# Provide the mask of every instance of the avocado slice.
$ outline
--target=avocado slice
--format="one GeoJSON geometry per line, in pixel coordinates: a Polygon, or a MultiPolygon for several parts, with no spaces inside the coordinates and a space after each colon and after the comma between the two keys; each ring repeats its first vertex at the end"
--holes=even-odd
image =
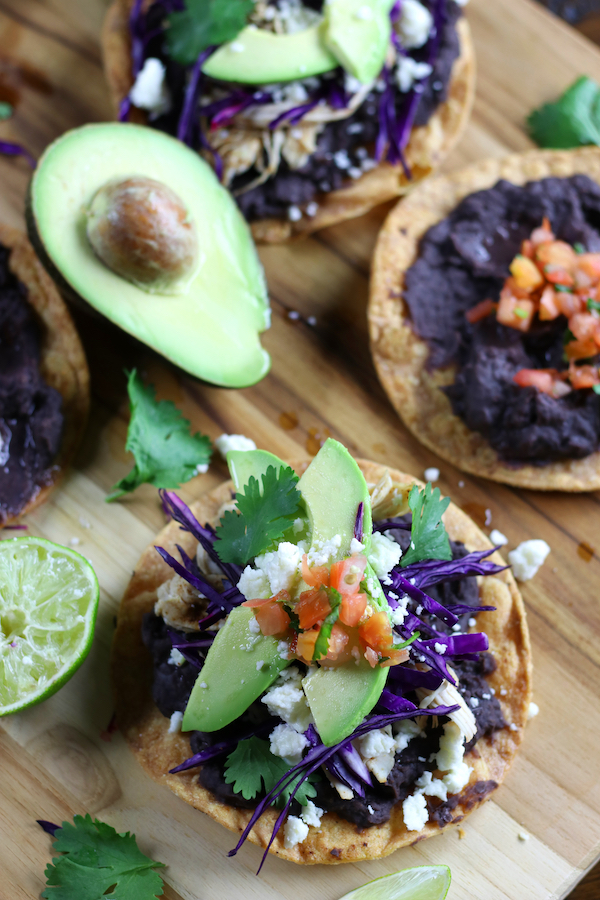
{"type": "Polygon", "coordinates": [[[324,11],[326,26],[325,39],[328,47],[345,69],[353,75],[362,83],[368,83],[377,77],[383,68],[391,37],[391,27],[390,12],[395,0],[326,0],[324,11]]]}
{"type": "Polygon", "coordinates": [[[240,451],[232,450],[227,453],[226,459],[230,474],[237,490],[242,491],[249,481],[250,477],[254,477],[260,482],[261,477],[271,465],[277,470],[288,467],[284,462],[273,454],[258,448],[257,450],[240,451]]]}
{"type": "Polygon", "coordinates": [[[249,623],[254,616],[254,609],[247,607],[238,607],[230,613],[223,628],[218,632],[190,696],[182,723],[182,731],[197,730],[211,732],[221,729],[239,717],[276,679],[280,672],[291,663],[280,655],[277,638],[251,633],[249,623]]]}
{"type": "Polygon", "coordinates": [[[325,39],[326,23],[322,21],[302,31],[290,34],[276,34],[250,25],[242,30],[232,42],[223,45],[204,63],[203,72],[215,79],[255,85],[291,81],[331,71],[339,65],[337,57],[326,46],[325,39]]]}
{"type": "Polygon", "coordinates": [[[246,387],[260,380],[270,368],[270,358],[259,342],[259,333],[268,327],[270,310],[263,271],[247,225],[230,194],[219,183],[210,166],[184,144],[155,129],[124,123],[91,124],[65,133],[45,150],[31,181],[27,216],[30,235],[39,256],[61,287],[85,301],[110,320],[193,375],[215,384],[230,387],[246,387]],[[86,212],[99,189],[115,179],[124,179],[141,175],[164,184],[181,199],[196,228],[199,251],[198,269],[182,294],[149,293],[114,272],[95,255],[86,235],[86,212]]]}

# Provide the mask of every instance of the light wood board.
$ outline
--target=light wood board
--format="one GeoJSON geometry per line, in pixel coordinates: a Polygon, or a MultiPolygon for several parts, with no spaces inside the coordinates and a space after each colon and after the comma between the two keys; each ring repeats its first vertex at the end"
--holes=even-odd
{"type": "MultiPolygon", "coordinates": [[[[51,842],[35,823],[36,817],[57,821],[87,811],[137,835],[143,850],[167,863],[167,900],[215,898],[289,900],[308,895],[332,900],[369,879],[408,866],[431,862],[451,865],[453,880],[449,900],[559,900],[600,855],[600,607],[597,588],[600,571],[599,496],[544,495],[515,490],[465,476],[420,446],[401,426],[377,381],[368,352],[365,314],[370,254],[385,208],[293,246],[268,248],[261,252],[271,291],[274,325],[263,341],[273,357],[273,372],[256,387],[241,391],[220,390],[198,384],[104,322],[76,315],[92,370],[93,402],[91,421],[76,466],[52,501],[28,518],[31,532],[67,544],[73,537],[95,566],[101,585],[101,607],[92,654],[69,684],[47,703],[0,724],[0,896],[16,900],[30,900],[40,893],[51,842]],[[535,696],[542,712],[529,726],[526,742],[506,782],[490,802],[465,822],[462,840],[456,830],[380,861],[346,866],[301,868],[270,858],[259,878],[254,877],[261,851],[249,845],[232,861],[225,857],[234,837],[154,783],[137,768],[120,735],[103,735],[113,713],[108,680],[108,654],[118,602],[138,556],[164,522],[154,489],[143,488],[119,504],[105,505],[104,496],[131,464],[123,450],[127,418],[124,369],[135,365],[189,416],[194,427],[215,437],[223,431],[248,434],[261,446],[285,457],[299,457],[330,433],[357,454],[420,475],[427,466],[440,466],[442,490],[461,506],[491,511],[491,524],[509,536],[511,547],[531,536],[547,539],[553,552],[536,578],[524,586],[534,650],[535,696]],[[290,310],[317,318],[315,327],[288,318],[290,310]],[[588,562],[579,555],[583,541],[599,552],[588,562]]],[[[105,6],[103,0],[0,0],[0,99],[11,90],[19,96],[15,118],[0,124],[0,138],[21,140],[36,155],[67,127],[111,116],[101,70],[97,38],[105,6]]],[[[582,71],[600,81],[600,53],[588,42],[528,0],[472,0],[467,9],[478,53],[479,81],[474,116],[465,137],[445,168],[457,167],[484,156],[529,148],[523,119],[534,105],[554,97],[582,71]]],[[[0,158],[0,217],[10,224],[21,225],[28,170],[24,162],[0,158]]],[[[225,465],[217,460],[208,471],[180,491],[188,501],[226,477],[225,465]]]]}

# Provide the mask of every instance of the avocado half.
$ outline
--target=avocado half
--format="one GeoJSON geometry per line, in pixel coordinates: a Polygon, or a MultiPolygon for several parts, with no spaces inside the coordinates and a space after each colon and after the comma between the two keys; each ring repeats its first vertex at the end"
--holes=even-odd
{"type": "Polygon", "coordinates": [[[157,130],[127,123],[90,124],[64,134],[46,149],[31,180],[27,210],[29,236],[42,262],[59,285],[83,299],[104,316],[194,376],[217,385],[237,388],[255,384],[269,371],[270,357],[260,344],[259,334],[270,325],[270,311],[264,274],[249,229],[231,196],[221,185],[210,166],[184,144],[157,130]],[[98,189],[110,180],[127,178],[140,175],[164,183],[181,198],[197,230],[201,262],[197,273],[184,294],[151,294],[116,274],[96,256],[86,236],[86,211],[98,189]]]}

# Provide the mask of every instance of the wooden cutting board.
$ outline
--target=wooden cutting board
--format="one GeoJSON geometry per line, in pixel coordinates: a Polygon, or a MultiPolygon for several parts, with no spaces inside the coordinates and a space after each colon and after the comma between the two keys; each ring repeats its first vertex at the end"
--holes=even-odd
{"type": "MultiPolygon", "coordinates": [[[[365,315],[370,255],[385,208],[362,219],[330,229],[298,245],[262,250],[272,298],[273,326],[264,341],[274,360],[271,374],[255,388],[233,392],[200,385],[104,322],[77,316],[93,374],[93,408],[87,435],[76,464],[59,493],[27,520],[32,533],[77,546],[93,562],[101,583],[101,604],[95,641],[89,658],[70,683],[53,698],[29,712],[2,720],[0,731],[0,896],[17,900],[30,900],[40,893],[51,843],[34,822],[36,818],[58,821],[89,810],[120,830],[134,830],[144,851],[167,863],[168,900],[215,898],[285,900],[307,895],[332,900],[371,878],[411,865],[446,862],[452,869],[451,900],[548,900],[563,897],[600,854],[600,609],[596,590],[600,572],[599,497],[522,492],[464,475],[423,448],[402,428],[376,379],[368,351],[365,315]],[[526,741],[505,785],[463,827],[379,861],[334,867],[301,868],[273,858],[256,879],[260,850],[249,845],[232,861],[225,857],[234,837],[151,781],[136,766],[120,735],[105,733],[113,712],[108,681],[108,653],[119,601],[138,556],[164,522],[154,489],[143,488],[119,504],[105,505],[104,496],[131,464],[123,449],[128,418],[123,368],[137,365],[162,396],[174,400],[197,428],[215,437],[223,431],[248,434],[261,446],[285,457],[313,454],[327,434],[340,439],[356,454],[420,475],[428,465],[441,468],[441,489],[478,518],[489,509],[492,525],[508,535],[511,547],[527,538],[546,538],[553,551],[540,573],[524,587],[534,651],[535,697],[542,712],[529,726],[526,741]]],[[[105,0],[0,0],[0,96],[16,103],[15,118],[0,125],[0,138],[20,140],[35,154],[68,127],[111,117],[97,47],[105,0]]],[[[600,81],[600,53],[592,45],[528,0],[472,0],[467,10],[474,34],[480,70],[473,121],[446,169],[531,146],[522,126],[531,107],[554,97],[582,71],[600,81]]],[[[1,158],[0,216],[8,223],[21,225],[28,172],[26,164],[1,158]]],[[[209,471],[181,489],[187,502],[226,477],[225,465],[217,460],[209,471]]]]}

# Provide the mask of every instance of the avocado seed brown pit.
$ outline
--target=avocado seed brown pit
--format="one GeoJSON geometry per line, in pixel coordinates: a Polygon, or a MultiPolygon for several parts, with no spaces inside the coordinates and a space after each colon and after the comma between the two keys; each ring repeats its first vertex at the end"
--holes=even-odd
{"type": "Polygon", "coordinates": [[[185,292],[197,271],[199,262],[199,250],[196,230],[180,197],[165,184],[150,178],[134,176],[126,179],[109,181],[96,192],[87,211],[87,235],[94,252],[105,265],[118,275],[151,293],[176,294],[185,292]]]}

